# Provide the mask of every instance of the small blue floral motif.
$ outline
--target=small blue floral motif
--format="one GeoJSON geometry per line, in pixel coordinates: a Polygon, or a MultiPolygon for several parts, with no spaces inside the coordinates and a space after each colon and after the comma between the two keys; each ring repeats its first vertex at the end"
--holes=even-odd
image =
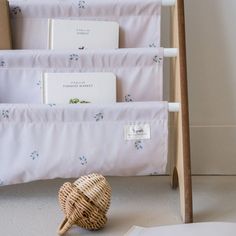
{"type": "Polygon", "coordinates": [[[56,104],[48,104],[48,106],[52,107],[56,106],[56,104]]]}
{"type": "Polygon", "coordinates": [[[4,184],[4,182],[1,178],[0,180],[0,186],[3,186],[4,184]]]}
{"type": "Polygon", "coordinates": [[[41,86],[41,80],[39,80],[39,82],[38,80],[36,84],[39,86],[41,86]]]}
{"type": "Polygon", "coordinates": [[[152,43],[148,45],[150,46],[148,47],[152,48],[156,48],[158,46],[154,43],[152,43]]]}
{"type": "Polygon", "coordinates": [[[84,156],[80,156],[79,159],[81,163],[82,166],[83,164],[83,166],[87,164],[87,158],[84,156]]]}
{"type": "Polygon", "coordinates": [[[38,158],[39,157],[39,153],[37,151],[33,151],[30,155],[31,159],[34,160],[38,158]]]}
{"type": "Polygon", "coordinates": [[[21,13],[21,8],[17,6],[15,8],[14,6],[11,10],[14,15],[17,15],[21,13]]]}
{"type": "Polygon", "coordinates": [[[125,96],[125,102],[133,102],[133,99],[132,99],[130,94],[129,94],[125,96]]]}
{"type": "Polygon", "coordinates": [[[101,112],[96,114],[95,115],[94,117],[97,122],[103,119],[104,117],[103,113],[101,112]]]}
{"type": "Polygon", "coordinates": [[[78,5],[79,9],[85,9],[86,7],[86,2],[83,0],[82,0],[78,2],[78,5]]]}
{"type": "Polygon", "coordinates": [[[138,150],[143,149],[143,146],[141,141],[140,140],[136,140],[138,141],[135,141],[135,148],[138,150]]]}
{"type": "Polygon", "coordinates": [[[72,61],[78,61],[79,59],[79,55],[77,54],[72,54],[69,56],[69,60],[72,61]]]}
{"type": "Polygon", "coordinates": [[[153,61],[157,63],[161,63],[163,59],[160,57],[156,55],[155,57],[154,55],[153,61]]]}
{"type": "Polygon", "coordinates": [[[6,66],[6,62],[2,60],[1,62],[0,60],[0,67],[5,67],[6,66]]]}
{"type": "Polygon", "coordinates": [[[9,112],[10,114],[9,110],[2,110],[1,113],[2,118],[7,119],[9,118],[9,112]]]}

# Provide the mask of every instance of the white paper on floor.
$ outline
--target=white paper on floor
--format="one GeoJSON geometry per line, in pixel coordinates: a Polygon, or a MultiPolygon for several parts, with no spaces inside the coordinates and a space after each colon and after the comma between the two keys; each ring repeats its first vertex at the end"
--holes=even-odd
{"type": "Polygon", "coordinates": [[[165,226],[149,228],[145,228],[137,226],[133,226],[124,236],[158,236],[174,236],[172,235],[179,236],[200,236],[198,235],[205,236],[211,235],[218,236],[235,236],[236,228],[236,223],[210,222],[212,223],[202,223],[186,224],[169,226],[165,226]]]}

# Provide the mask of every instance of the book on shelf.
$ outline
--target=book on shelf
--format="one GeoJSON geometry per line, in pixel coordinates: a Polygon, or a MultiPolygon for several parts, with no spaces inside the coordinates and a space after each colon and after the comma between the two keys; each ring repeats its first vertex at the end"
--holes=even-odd
{"type": "Polygon", "coordinates": [[[7,0],[0,0],[0,50],[2,50],[11,49],[12,47],[11,31],[10,24],[9,4],[7,0]]]}
{"type": "Polygon", "coordinates": [[[119,46],[119,25],[117,22],[107,21],[95,21],[83,20],[53,19],[49,19],[48,28],[48,49],[66,49],[70,50],[77,49],[117,49],[119,46]]]}
{"type": "Polygon", "coordinates": [[[42,93],[43,103],[48,104],[62,104],[101,103],[116,103],[116,76],[112,73],[43,73],[43,80],[42,93]]]}

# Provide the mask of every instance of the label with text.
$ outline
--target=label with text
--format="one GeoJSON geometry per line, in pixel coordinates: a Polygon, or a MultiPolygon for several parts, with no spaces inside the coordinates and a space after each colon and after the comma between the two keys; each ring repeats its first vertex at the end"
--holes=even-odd
{"type": "Polygon", "coordinates": [[[145,123],[139,124],[141,123],[137,123],[133,124],[125,125],[124,130],[125,140],[139,140],[150,139],[151,137],[150,124],[145,123]]]}

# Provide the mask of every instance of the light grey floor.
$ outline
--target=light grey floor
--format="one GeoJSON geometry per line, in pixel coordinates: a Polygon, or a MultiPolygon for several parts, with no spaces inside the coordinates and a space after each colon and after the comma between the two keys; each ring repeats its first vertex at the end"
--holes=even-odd
{"type": "MultiPolygon", "coordinates": [[[[74,228],[66,235],[71,236],[80,234],[88,236],[93,235],[102,235],[106,236],[110,235],[119,236],[124,234],[132,225],[149,226],[176,224],[181,223],[179,211],[178,191],[171,190],[169,183],[169,177],[138,177],[134,178],[108,178],[113,190],[112,204],[108,216],[109,220],[104,230],[96,232],[90,232],[76,228],[74,228]]],[[[57,192],[64,180],[46,181],[0,188],[0,236],[52,236],[57,235],[57,229],[63,217],[57,202],[57,192]]],[[[236,177],[193,177],[194,207],[194,222],[215,221],[223,221],[236,222],[236,177]]]]}

